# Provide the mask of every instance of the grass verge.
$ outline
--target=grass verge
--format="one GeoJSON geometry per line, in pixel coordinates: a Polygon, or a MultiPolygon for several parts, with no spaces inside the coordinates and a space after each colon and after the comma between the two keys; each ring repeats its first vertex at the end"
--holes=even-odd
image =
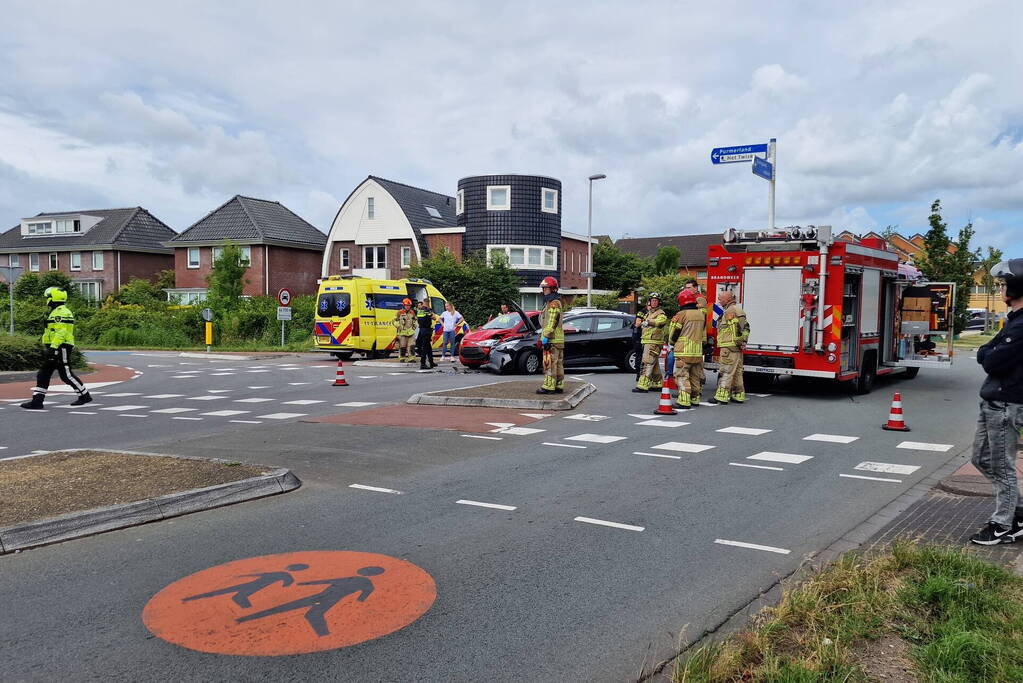
{"type": "Polygon", "coordinates": [[[784,595],[780,604],[763,612],[747,630],[725,640],[698,647],[677,664],[673,673],[676,683],[735,681],[809,682],[822,681],[918,680],[963,683],[1023,680],[1023,580],[1004,569],[984,561],[962,549],[903,543],[894,546],[888,554],[871,557],[850,553],[784,595]]]}
{"type": "Polygon", "coordinates": [[[954,346],[958,348],[972,349],[976,349],[985,344],[994,337],[994,333],[990,334],[983,334],[967,336],[961,336],[955,339],[954,346]]]}

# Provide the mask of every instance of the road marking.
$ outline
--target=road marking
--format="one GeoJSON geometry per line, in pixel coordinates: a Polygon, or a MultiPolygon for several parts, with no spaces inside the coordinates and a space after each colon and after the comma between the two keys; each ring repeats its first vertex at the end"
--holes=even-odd
{"type": "Polygon", "coordinates": [[[634,531],[643,531],[645,527],[619,523],[580,516],[573,519],[575,521],[598,525],[634,531]]]}
{"type": "Polygon", "coordinates": [[[295,418],[305,416],[308,414],[300,413],[294,413],[282,412],[280,413],[274,413],[263,415],[257,416],[258,418],[263,419],[274,419],[281,420],[295,418]]]}
{"type": "Polygon", "coordinates": [[[683,426],[690,424],[690,422],[653,419],[643,419],[645,420],[635,423],[636,424],[642,426],[650,426],[672,428],[683,426]]]}
{"type": "Polygon", "coordinates": [[[160,399],[179,398],[185,396],[181,394],[157,394],[155,395],[149,395],[142,397],[148,399],[160,399]]]}
{"type": "Polygon", "coordinates": [[[222,400],[228,397],[216,395],[205,395],[201,396],[190,397],[186,400],[198,400],[203,401],[218,400],[222,400]]]}
{"type": "Polygon", "coordinates": [[[588,372],[590,373],[583,373],[575,376],[578,377],[586,377],[590,376],[594,374],[593,372],[588,372]]]}
{"type": "Polygon", "coordinates": [[[813,456],[808,456],[802,455],[764,451],[747,458],[747,459],[794,464],[798,464],[813,458],[813,456]]]}
{"type": "Polygon", "coordinates": [[[122,406],[113,406],[101,408],[100,410],[115,411],[119,411],[138,410],[148,408],[148,406],[140,405],[126,405],[122,406]]]}
{"type": "MultiPolygon", "coordinates": [[[[270,386],[269,385],[266,385],[262,386],[249,386],[246,388],[254,390],[270,388],[270,386]]],[[[332,380],[327,380],[330,381],[334,381],[332,380]]]]}
{"type": "Polygon", "coordinates": [[[629,416],[636,418],[640,420],[648,420],[653,419],[650,413],[640,414],[630,413],[629,416]]]}
{"type": "MultiPolygon", "coordinates": [[[[357,376],[361,379],[374,379],[378,377],[379,376],[371,375],[359,375],[357,376]]],[[[334,381],[332,380],[327,380],[330,381],[334,381]]],[[[356,373],[352,373],[353,375],[356,373]]]]}
{"type": "Polygon", "coordinates": [[[400,376],[405,374],[407,373],[401,372],[394,372],[390,373],[387,373],[387,375],[392,376],[400,376]]]}
{"type": "Polygon", "coordinates": [[[859,439],[859,437],[827,434],[821,434],[811,434],[802,440],[815,441],[847,444],[859,439]]]}
{"type": "Polygon", "coordinates": [[[188,378],[198,378],[194,375],[172,375],[171,378],[177,379],[188,378]]]}
{"type": "Polygon", "coordinates": [[[898,483],[902,483],[902,480],[887,478],[874,477],[868,476],[845,474],[839,474],[840,477],[859,479],[887,482],[898,483]]]}
{"type": "Polygon", "coordinates": [[[225,393],[233,391],[233,389],[211,389],[206,391],[212,394],[217,393],[225,393]]]}
{"type": "Polygon", "coordinates": [[[729,465],[750,468],[764,469],[767,470],[784,471],[784,468],[778,467],[758,465],[732,462],[729,462],[729,465]]]}
{"type": "Polygon", "coordinates": [[[175,408],[168,408],[150,411],[153,413],[174,414],[176,413],[193,412],[199,409],[189,408],[173,407],[175,408]]]}
{"type": "Polygon", "coordinates": [[[122,417],[144,418],[149,417],[149,415],[141,414],[122,413],[117,416],[122,417]]]}
{"type": "Polygon", "coordinates": [[[461,434],[460,436],[467,438],[472,438],[488,440],[504,440],[500,437],[495,437],[479,435],[461,434]]]}
{"type": "Polygon", "coordinates": [[[171,419],[176,420],[181,420],[200,421],[205,419],[201,417],[188,417],[176,416],[171,418],[171,419]]]}
{"type": "Polygon", "coordinates": [[[200,373],[203,371],[199,370],[190,370],[186,371],[177,371],[179,375],[180,374],[183,375],[200,373]]]}
{"type": "Polygon", "coordinates": [[[270,371],[268,370],[248,370],[244,372],[251,373],[265,373],[270,371]]]}
{"type": "Polygon", "coordinates": [[[579,449],[586,449],[587,446],[576,445],[570,444],[564,444],[552,442],[543,442],[542,445],[554,446],[557,447],[579,449]]]}
{"type": "Polygon", "coordinates": [[[682,460],[682,456],[673,455],[665,454],[652,453],[642,452],[633,452],[633,454],[638,455],[670,459],[682,460]]]}
{"type": "Polygon", "coordinates": [[[909,475],[921,468],[918,466],[914,466],[877,462],[867,461],[859,464],[854,468],[855,470],[878,472],[892,474],[909,475]]]}
{"type": "Polygon", "coordinates": [[[252,370],[260,369],[268,367],[269,366],[263,365],[259,365],[261,366],[248,366],[249,369],[252,370]]]}
{"type": "Polygon", "coordinates": [[[517,509],[515,506],[504,505],[500,504],[488,503],[476,501],[462,499],[455,502],[458,504],[489,508],[508,511],[513,511],[517,509]]]}
{"type": "Polygon", "coordinates": [[[362,490],[400,495],[402,492],[394,489],[379,487],[357,484],[352,484],[348,486],[351,488],[362,490]]]}
{"type": "Polygon", "coordinates": [[[699,405],[703,406],[712,407],[716,407],[720,405],[720,404],[701,401],[700,403],[699,401],[699,405]]]}
{"type": "Polygon", "coordinates": [[[372,405],[376,405],[376,402],[366,402],[354,401],[350,402],[335,404],[333,404],[337,407],[363,407],[372,405]]]}
{"type": "Polygon", "coordinates": [[[529,435],[546,431],[543,429],[524,427],[513,426],[511,427],[503,427],[491,431],[502,434],[519,435],[529,435]]]}
{"type": "Polygon", "coordinates": [[[782,554],[790,554],[791,551],[787,549],[769,546],[755,544],[721,539],[715,539],[714,543],[718,544],[758,550],[782,554]]]}
{"type": "Polygon", "coordinates": [[[214,373],[210,373],[210,376],[230,376],[236,374],[233,372],[218,372],[214,373]]]}
{"type": "Polygon", "coordinates": [[[592,414],[574,414],[576,415],[567,416],[563,419],[587,421],[595,421],[593,422],[609,419],[609,416],[600,415],[592,414]]]}
{"type": "Polygon", "coordinates": [[[310,384],[310,382],[289,382],[288,384],[292,386],[296,386],[310,384]]]}
{"type": "Polygon", "coordinates": [[[78,415],[94,415],[98,414],[96,413],[97,412],[76,410],[69,414],[78,415]]]}
{"type": "Polygon", "coordinates": [[[106,394],[107,397],[123,397],[138,396],[142,395],[141,393],[125,392],[115,393],[106,394]]]}
{"type": "Polygon", "coordinates": [[[296,400],[283,402],[283,404],[288,405],[310,405],[314,404],[323,403],[323,400],[315,400],[304,399],[300,400],[296,400]]]}
{"type": "Polygon", "coordinates": [[[521,415],[538,419],[543,419],[554,415],[550,413],[519,413],[521,415]]]}
{"type": "Polygon", "coordinates": [[[606,444],[624,440],[628,437],[621,436],[603,435],[597,434],[585,433],[565,438],[568,441],[579,441],[606,444]]]}
{"type": "Polygon", "coordinates": [[[953,448],[953,444],[941,444],[920,442],[904,441],[896,447],[902,449],[929,451],[945,452],[953,448]]]}
{"type": "Polygon", "coordinates": [[[653,446],[651,448],[663,450],[691,453],[699,453],[714,448],[714,446],[681,442],[667,442],[665,443],[653,446]]]}
{"type": "Polygon", "coordinates": [[[764,398],[772,396],[774,394],[754,393],[750,393],[747,395],[751,396],[764,398]]]}
{"type": "Polygon", "coordinates": [[[228,417],[248,413],[251,411],[237,410],[221,410],[219,411],[205,412],[200,414],[210,416],[217,416],[228,417]]]}
{"type": "Polygon", "coordinates": [[[773,431],[769,429],[749,428],[731,426],[716,430],[717,432],[724,433],[728,433],[746,435],[760,435],[773,431]]]}
{"type": "Polygon", "coordinates": [[[244,399],[235,399],[234,402],[256,403],[263,402],[273,401],[275,399],[267,398],[248,398],[244,399]]]}
{"type": "Polygon", "coordinates": [[[165,364],[147,364],[147,367],[171,367],[165,364]]]}
{"type": "Polygon", "coordinates": [[[261,421],[255,420],[240,420],[234,419],[236,420],[230,420],[228,421],[232,423],[255,424],[261,424],[261,421]]]}

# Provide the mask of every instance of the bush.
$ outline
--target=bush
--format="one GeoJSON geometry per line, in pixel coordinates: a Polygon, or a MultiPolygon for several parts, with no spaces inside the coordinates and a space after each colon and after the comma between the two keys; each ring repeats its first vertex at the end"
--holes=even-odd
{"type": "MultiPolygon", "coordinates": [[[[0,371],[36,370],[42,365],[44,358],[43,347],[38,338],[17,335],[0,337],[0,371]]],[[[77,347],[72,350],[71,357],[71,365],[76,368],[87,368],[84,358],[77,347]]]]}

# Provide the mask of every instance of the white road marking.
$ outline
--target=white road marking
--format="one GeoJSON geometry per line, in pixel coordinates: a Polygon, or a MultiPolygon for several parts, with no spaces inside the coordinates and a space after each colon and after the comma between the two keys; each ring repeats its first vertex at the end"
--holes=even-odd
{"type": "Polygon", "coordinates": [[[718,544],[758,550],[781,554],[790,554],[791,551],[787,549],[769,546],[755,544],[721,539],[715,539],[714,543],[718,544]]]}
{"type": "Polygon", "coordinates": [[[176,407],[172,408],[168,408],[150,411],[153,413],[172,414],[187,412],[193,412],[199,410],[194,408],[187,408],[176,407]]]}
{"type": "Polygon", "coordinates": [[[387,373],[387,375],[392,376],[400,376],[405,374],[407,373],[401,372],[394,372],[390,373],[387,373]]]}
{"type": "Polygon", "coordinates": [[[256,403],[272,401],[275,399],[267,398],[248,398],[244,399],[235,399],[234,402],[256,403]]]}
{"type": "Polygon", "coordinates": [[[288,384],[292,386],[296,386],[310,384],[310,382],[289,382],[288,384]]]}
{"type": "Polygon", "coordinates": [[[148,406],[140,405],[126,405],[122,406],[113,406],[101,408],[100,410],[117,411],[142,410],[149,407],[148,406]]]}
{"type": "Polygon", "coordinates": [[[114,393],[106,394],[106,396],[111,397],[123,397],[138,396],[142,395],[141,393],[127,392],[122,392],[118,393],[114,393]]]}
{"type": "Polygon", "coordinates": [[[488,422],[485,424],[499,428],[506,428],[515,426],[515,423],[501,422],[488,422]]]}
{"type": "Polygon", "coordinates": [[[640,420],[648,420],[653,419],[650,413],[639,414],[631,413],[629,416],[636,418],[640,420]]]}
{"type": "Polygon", "coordinates": [[[637,451],[632,454],[661,458],[681,460],[682,456],[663,454],[654,453],[640,452],[637,451]]]}
{"type": "Polygon", "coordinates": [[[701,401],[700,403],[699,401],[699,405],[703,406],[712,407],[716,407],[721,404],[719,404],[713,403],[701,401]]]}
{"type": "Polygon", "coordinates": [[[185,396],[181,394],[157,394],[155,395],[149,395],[142,397],[148,399],[160,399],[179,398],[185,396]]]}
{"type": "Polygon", "coordinates": [[[792,464],[798,464],[813,458],[813,456],[808,456],[802,455],[764,451],[747,458],[748,459],[764,461],[777,462],[792,464]]]}
{"type": "Polygon", "coordinates": [[[235,410],[222,410],[218,411],[207,412],[201,413],[202,415],[228,417],[248,413],[251,411],[235,410]]]}
{"type": "Polygon", "coordinates": [[[752,396],[759,397],[763,398],[772,396],[772,394],[754,393],[750,393],[747,395],[752,396]]]}
{"type": "Polygon", "coordinates": [[[587,446],[576,445],[570,444],[564,444],[552,442],[543,442],[542,445],[552,446],[565,448],[582,449],[586,449],[587,446]]]}
{"type": "Polygon", "coordinates": [[[232,389],[211,389],[206,391],[212,394],[219,393],[225,393],[233,391],[232,389]]]}
{"type": "Polygon", "coordinates": [[[241,420],[233,419],[228,421],[232,423],[255,424],[262,424],[262,422],[257,420],[241,420]]]}
{"type": "Polygon", "coordinates": [[[842,473],[844,474],[839,474],[840,477],[849,478],[895,483],[902,483],[902,480],[887,478],[873,477],[869,476],[857,475],[846,474],[842,473]]]}
{"type": "Polygon", "coordinates": [[[811,434],[802,440],[815,441],[847,444],[859,439],[859,437],[827,434],[811,434]]]}
{"type": "Polygon", "coordinates": [[[300,413],[294,413],[282,412],[280,413],[274,413],[263,415],[257,416],[258,418],[263,419],[274,419],[281,420],[295,418],[305,416],[308,414],[300,413]]]}
{"type": "Polygon", "coordinates": [[[575,521],[598,525],[634,531],[643,531],[645,527],[619,523],[580,516],[573,519],[575,521]]]}
{"type": "Polygon", "coordinates": [[[476,501],[462,499],[455,502],[457,504],[467,505],[488,508],[509,511],[513,511],[517,509],[515,506],[504,505],[500,504],[488,503],[476,501]]]}
{"type": "Polygon", "coordinates": [[[376,405],[376,402],[366,402],[355,401],[351,402],[348,402],[336,404],[333,404],[338,407],[363,407],[372,405],[376,405]]]}
{"type": "MultiPolygon", "coordinates": [[[[361,379],[374,379],[378,377],[379,376],[371,375],[359,375],[357,376],[361,379]]],[[[332,380],[327,380],[330,381],[334,381],[332,380]]]]}
{"type": "Polygon", "coordinates": [[[919,466],[915,466],[878,462],[866,461],[857,465],[854,469],[862,471],[868,471],[892,474],[909,475],[921,468],[919,466]]]}
{"type": "Polygon", "coordinates": [[[236,374],[233,372],[218,372],[214,373],[210,373],[210,376],[230,376],[236,374]]]}
{"type": "Polygon", "coordinates": [[[479,435],[461,434],[460,436],[467,438],[471,438],[489,440],[504,440],[500,437],[495,437],[479,435]]]}
{"type": "Polygon", "coordinates": [[[288,405],[310,405],[314,404],[323,403],[323,400],[317,400],[304,399],[300,400],[296,400],[283,402],[283,404],[288,405]]]}
{"type": "Polygon", "coordinates": [[[542,429],[525,427],[513,426],[511,427],[501,428],[493,430],[494,432],[513,435],[529,435],[546,431],[547,430],[542,429]]]}
{"type": "Polygon", "coordinates": [[[609,419],[609,416],[590,414],[574,414],[576,415],[567,416],[563,419],[590,421],[595,421],[593,422],[609,419]]]}
{"type": "Polygon", "coordinates": [[[760,435],[773,431],[769,429],[750,428],[730,426],[728,427],[716,430],[717,432],[724,433],[728,433],[746,435],[760,435]]]}
{"type": "Polygon", "coordinates": [[[147,367],[171,367],[165,364],[147,364],[147,367]]]}
{"type": "Polygon", "coordinates": [[[667,442],[665,443],[653,446],[651,448],[663,450],[691,453],[699,453],[714,448],[714,446],[681,442],[667,442]]]}
{"type": "Polygon", "coordinates": [[[141,414],[122,413],[117,416],[122,417],[144,418],[149,417],[149,415],[141,414]]]}
{"type": "Polygon", "coordinates": [[[902,449],[929,451],[945,452],[953,448],[953,444],[941,444],[920,442],[904,441],[896,447],[902,449]]]}
{"type": "Polygon", "coordinates": [[[402,492],[394,489],[379,487],[357,484],[352,484],[348,486],[351,488],[362,490],[400,495],[402,492]]]}
{"type": "Polygon", "coordinates": [[[88,411],[84,411],[76,410],[69,414],[76,415],[94,415],[98,414],[96,412],[88,411]]]}
{"type": "Polygon", "coordinates": [[[670,428],[674,428],[690,424],[689,422],[654,419],[643,419],[645,420],[635,423],[636,424],[642,426],[650,426],[670,428]]]}
{"type": "Polygon", "coordinates": [[[538,419],[542,419],[554,415],[550,413],[519,413],[521,415],[538,419]]]}
{"type": "Polygon", "coordinates": [[[606,444],[624,440],[628,437],[585,433],[565,438],[568,441],[579,441],[606,444]]]}
{"type": "Polygon", "coordinates": [[[178,379],[197,378],[197,376],[193,375],[172,375],[171,378],[178,379]]]}
{"type": "MultiPolygon", "coordinates": [[[[262,386],[249,386],[246,388],[254,390],[270,388],[270,386],[269,385],[266,385],[262,386]]],[[[327,380],[330,381],[334,381],[332,380],[327,380]]]]}
{"type": "Polygon", "coordinates": [[[189,398],[186,400],[197,400],[202,401],[219,400],[226,399],[226,396],[212,395],[206,395],[202,396],[187,397],[189,398]]]}
{"type": "Polygon", "coordinates": [[[251,370],[260,369],[268,367],[269,366],[263,365],[259,365],[261,366],[249,366],[247,367],[251,370]]]}
{"type": "Polygon", "coordinates": [[[270,371],[268,370],[248,370],[245,372],[252,373],[265,373],[270,371]]]}
{"type": "Polygon", "coordinates": [[[748,464],[743,463],[729,462],[729,465],[750,468],[764,469],[767,470],[784,471],[784,468],[771,466],[767,466],[748,464]]]}
{"type": "Polygon", "coordinates": [[[187,371],[176,371],[179,372],[177,373],[182,375],[193,374],[201,373],[203,371],[199,370],[189,370],[187,371]]]}
{"type": "Polygon", "coordinates": [[[171,418],[171,419],[176,420],[181,420],[200,421],[205,419],[201,417],[188,417],[176,416],[171,418]]]}

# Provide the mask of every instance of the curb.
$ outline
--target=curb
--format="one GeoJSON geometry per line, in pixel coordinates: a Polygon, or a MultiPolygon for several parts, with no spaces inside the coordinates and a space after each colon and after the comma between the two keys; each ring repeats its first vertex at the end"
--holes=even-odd
{"type": "MultiPolygon", "coordinates": [[[[0,555],[169,518],[287,492],[300,487],[302,482],[287,468],[276,468],[266,474],[228,483],[178,492],[140,501],[76,512],[40,521],[0,528],[0,555]]],[[[224,460],[127,451],[110,451],[125,454],[199,460],[212,460],[216,462],[231,462],[224,460]]],[[[62,453],[93,449],[62,449],[62,453]]]]}
{"type": "MultiPolygon", "coordinates": [[[[352,367],[386,368],[393,371],[410,372],[416,372],[420,371],[418,360],[413,363],[404,364],[391,361],[377,360],[359,360],[351,362],[352,367]]],[[[430,369],[436,372],[441,372],[448,368],[456,369],[460,364],[447,364],[443,365],[437,362],[437,367],[430,369]]]]}
{"type": "Polygon", "coordinates": [[[952,475],[941,481],[936,488],[946,492],[963,496],[982,497],[993,497],[993,492],[991,484],[987,479],[982,476],[972,475],[952,475]]]}
{"type": "MultiPolygon", "coordinates": [[[[410,404],[505,408],[551,410],[572,410],[577,406],[587,397],[596,391],[596,387],[589,383],[584,383],[581,387],[559,399],[519,399],[476,397],[443,396],[438,394],[444,392],[430,392],[414,394],[406,401],[410,404]]],[[[496,382],[477,386],[490,386],[502,384],[504,382],[496,382]]]]}

